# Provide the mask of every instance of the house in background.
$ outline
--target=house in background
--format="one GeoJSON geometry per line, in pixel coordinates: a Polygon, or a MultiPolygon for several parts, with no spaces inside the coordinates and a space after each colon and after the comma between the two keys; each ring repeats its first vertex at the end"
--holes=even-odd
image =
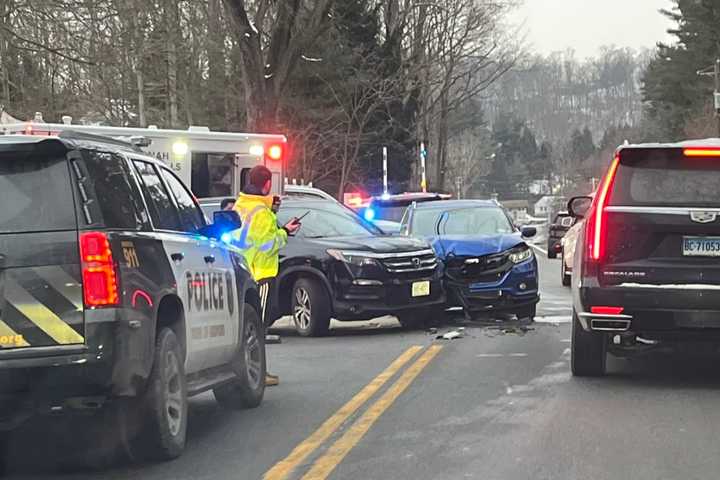
{"type": "Polygon", "coordinates": [[[529,203],[527,200],[508,200],[500,202],[508,211],[517,225],[518,224],[525,222],[528,217],[529,203]]]}

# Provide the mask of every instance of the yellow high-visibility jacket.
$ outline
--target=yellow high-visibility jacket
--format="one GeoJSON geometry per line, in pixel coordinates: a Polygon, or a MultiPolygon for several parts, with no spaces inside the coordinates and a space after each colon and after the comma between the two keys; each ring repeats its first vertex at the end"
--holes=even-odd
{"type": "Polygon", "coordinates": [[[255,281],[259,282],[264,279],[272,278],[277,275],[279,266],[279,250],[287,244],[287,231],[277,225],[277,219],[275,214],[272,210],[272,196],[252,195],[241,193],[235,204],[235,209],[243,222],[241,228],[233,232],[233,243],[241,249],[255,281]]]}

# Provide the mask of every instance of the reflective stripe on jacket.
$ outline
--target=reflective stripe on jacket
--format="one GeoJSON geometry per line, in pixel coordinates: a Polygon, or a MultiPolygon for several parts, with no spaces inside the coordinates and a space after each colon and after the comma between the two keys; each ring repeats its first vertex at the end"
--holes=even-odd
{"type": "Polygon", "coordinates": [[[241,228],[233,232],[233,243],[242,250],[253,277],[257,281],[277,276],[279,267],[279,250],[287,244],[287,232],[282,228],[278,227],[276,216],[271,209],[273,197],[245,194],[241,192],[235,204],[235,209],[238,213],[242,222],[241,228]]]}

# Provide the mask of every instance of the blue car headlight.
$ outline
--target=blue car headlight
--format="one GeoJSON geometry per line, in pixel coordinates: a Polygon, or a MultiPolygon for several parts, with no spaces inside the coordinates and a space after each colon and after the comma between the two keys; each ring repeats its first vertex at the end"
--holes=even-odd
{"type": "Polygon", "coordinates": [[[512,250],[509,256],[510,261],[516,264],[522,263],[529,260],[533,257],[533,253],[530,247],[525,246],[523,247],[519,247],[512,250]]]}

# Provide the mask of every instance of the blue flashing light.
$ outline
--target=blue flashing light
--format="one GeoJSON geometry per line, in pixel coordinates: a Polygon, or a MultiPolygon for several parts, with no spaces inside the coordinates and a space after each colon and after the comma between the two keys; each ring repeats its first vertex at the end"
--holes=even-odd
{"type": "Polygon", "coordinates": [[[370,208],[367,208],[364,213],[364,216],[365,220],[369,221],[373,221],[375,218],[376,214],[374,210],[370,208]]]}
{"type": "Polygon", "coordinates": [[[226,232],[222,234],[220,238],[222,242],[229,244],[232,242],[232,236],[231,232],[226,232]]]}

